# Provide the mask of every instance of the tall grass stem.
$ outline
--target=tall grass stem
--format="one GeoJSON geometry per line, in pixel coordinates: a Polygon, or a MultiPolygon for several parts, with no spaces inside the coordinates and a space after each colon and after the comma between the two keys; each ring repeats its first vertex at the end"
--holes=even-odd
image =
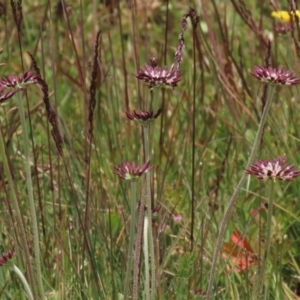
{"type": "Polygon", "coordinates": [[[38,287],[39,287],[40,299],[44,299],[44,291],[42,277],[40,258],[39,235],[38,231],[38,227],[36,213],[34,200],[32,179],[31,175],[30,158],[30,154],[29,141],[26,127],[25,114],[23,104],[22,94],[20,91],[17,95],[19,109],[19,113],[21,122],[23,141],[24,142],[25,160],[26,181],[29,203],[32,225],[33,233],[34,253],[34,257],[38,287]]]}
{"type": "Polygon", "coordinates": [[[144,249],[145,268],[145,298],[146,300],[150,300],[150,280],[149,273],[150,275],[149,262],[149,257],[148,238],[149,231],[148,228],[148,217],[149,216],[145,215],[144,220],[144,236],[143,234],[144,240],[144,245],[143,243],[144,249]]]}
{"type": "Polygon", "coordinates": [[[13,264],[12,269],[17,275],[22,282],[28,298],[30,300],[34,300],[34,298],[32,292],[28,283],[25,277],[18,267],[17,266],[13,264]]]}
{"type": "Polygon", "coordinates": [[[129,285],[131,284],[132,272],[133,267],[134,263],[134,243],[136,235],[136,192],[137,184],[136,180],[132,180],[131,183],[131,219],[130,230],[129,241],[128,256],[128,260],[126,273],[124,289],[124,300],[127,300],[128,298],[129,285]]]}
{"type": "Polygon", "coordinates": [[[145,197],[146,189],[145,184],[143,183],[141,196],[139,205],[138,224],[136,238],[135,244],[134,269],[133,274],[134,272],[133,283],[133,295],[132,299],[134,300],[138,300],[139,292],[139,284],[140,264],[141,256],[142,242],[144,222],[145,206],[145,197]]]}
{"type": "MultiPolygon", "coordinates": [[[[238,184],[235,189],[233,194],[228,204],[223,218],[220,225],[219,232],[214,252],[213,258],[207,291],[206,300],[210,299],[212,294],[213,284],[215,276],[217,263],[221,249],[222,249],[225,233],[233,212],[234,205],[237,199],[237,197],[242,187],[247,176],[246,175],[245,170],[238,184]]],[[[265,123],[269,112],[272,100],[276,87],[276,85],[268,85],[268,93],[265,107],[264,108],[259,125],[247,164],[245,169],[249,168],[254,161],[257,150],[262,137],[263,132],[265,123]]]]}
{"type": "Polygon", "coordinates": [[[5,142],[3,136],[2,131],[0,131],[0,156],[2,159],[4,170],[8,183],[10,191],[11,199],[13,203],[15,209],[17,226],[20,231],[20,238],[22,246],[24,250],[26,259],[28,275],[34,299],[38,299],[37,297],[35,280],[34,275],[31,257],[26,236],[26,234],[20,207],[16,193],[14,183],[11,174],[8,161],[6,154],[5,147],[5,142]]]}
{"type": "MultiPolygon", "coordinates": [[[[151,299],[155,300],[156,284],[156,275],[155,260],[154,243],[153,239],[152,220],[152,213],[151,190],[151,183],[150,172],[146,172],[145,174],[146,178],[146,201],[148,221],[148,241],[150,256],[151,278],[151,299]]],[[[149,161],[150,159],[150,144],[149,127],[147,126],[143,126],[144,145],[145,157],[145,163],[149,161]]]]}
{"type": "Polygon", "coordinates": [[[252,300],[253,299],[260,299],[259,297],[261,288],[264,281],[265,272],[267,267],[268,260],[271,241],[272,218],[273,214],[274,191],[274,182],[275,181],[271,180],[269,197],[268,208],[267,221],[266,238],[264,250],[264,254],[262,264],[255,281],[254,286],[254,291],[252,300]]]}

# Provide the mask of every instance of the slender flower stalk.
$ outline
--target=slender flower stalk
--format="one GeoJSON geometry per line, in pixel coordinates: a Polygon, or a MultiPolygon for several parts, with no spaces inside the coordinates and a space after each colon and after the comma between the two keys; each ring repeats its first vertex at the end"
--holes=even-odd
{"type": "MultiPolygon", "coordinates": [[[[269,67],[256,66],[250,74],[259,80],[263,82],[268,83],[268,93],[266,102],[255,139],[252,148],[247,164],[246,169],[249,169],[254,160],[257,149],[262,136],[263,131],[266,120],[271,104],[274,93],[277,85],[294,85],[299,83],[300,79],[293,76],[293,71],[283,71],[282,66],[277,70],[273,68],[269,67]]],[[[217,263],[219,256],[222,247],[226,229],[231,218],[235,202],[240,191],[246,178],[247,172],[245,171],[242,176],[230,200],[226,209],[225,214],[221,222],[218,236],[213,258],[207,292],[206,300],[209,300],[211,296],[216,269],[217,263]]]]}
{"type": "MultiPolygon", "coordinates": [[[[223,243],[225,232],[232,215],[234,205],[236,201],[238,195],[244,183],[247,176],[247,172],[244,172],[230,200],[228,204],[223,218],[220,225],[219,232],[216,244],[211,267],[211,271],[207,290],[206,299],[207,300],[211,298],[216,269],[217,264],[220,252],[223,247],[223,243]]],[[[265,107],[262,115],[252,148],[247,164],[246,169],[248,169],[253,162],[262,136],[263,131],[267,116],[268,115],[272,100],[276,87],[276,85],[268,85],[268,94],[265,107]]]]}
{"type": "Polygon", "coordinates": [[[132,276],[132,271],[134,263],[134,243],[136,236],[136,204],[137,206],[136,197],[136,190],[137,186],[136,180],[132,180],[131,183],[131,215],[130,232],[129,239],[128,258],[128,262],[125,279],[124,290],[124,300],[128,300],[128,293],[131,280],[132,276]]]}
{"type": "Polygon", "coordinates": [[[265,273],[269,256],[269,253],[271,241],[271,234],[272,220],[273,212],[274,190],[274,182],[275,181],[271,180],[270,187],[269,199],[268,204],[267,220],[266,239],[264,247],[264,252],[262,263],[258,271],[258,273],[255,280],[254,285],[253,299],[260,299],[259,295],[260,295],[261,288],[263,284],[264,280],[265,273]]]}
{"type": "MultiPolygon", "coordinates": [[[[156,284],[156,274],[155,261],[154,242],[153,238],[152,221],[152,213],[151,190],[151,182],[150,173],[146,173],[146,200],[145,200],[147,208],[148,227],[148,231],[147,231],[149,247],[150,255],[151,277],[151,299],[155,300],[156,284]]],[[[143,130],[144,141],[145,161],[148,161],[150,156],[150,144],[149,139],[150,141],[149,130],[149,126],[142,126],[143,130]]]]}
{"type": "Polygon", "coordinates": [[[136,235],[136,180],[140,177],[145,173],[147,174],[152,168],[150,165],[150,160],[143,165],[137,167],[134,162],[122,162],[120,166],[114,166],[115,174],[122,180],[131,180],[131,220],[129,241],[128,258],[128,262],[125,280],[124,287],[124,300],[128,300],[129,286],[131,282],[132,274],[132,270],[134,266],[134,242],[136,235]]]}
{"type": "MultiPolygon", "coordinates": [[[[149,88],[151,95],[151,100],[147,107],[152,111],[147,112],[143,111],[139,114],[134,111],[133,113],[126,113],[128,118],[141,123],[143,132],[144,156],[145,156],[144,161],[149,161],[150,155],[150,144],[149,127],[151,122],[158,117],[162,110],[160,110],[154,115],[152,110],[153,100],[153,91],[154,87],[163,88],[175,88],[181,79],[182,72],[178,71],[183,58],[184,40],[183,35],[187,28],[187,18],[190,17],[194,26],[198,25],[199,18],[194,10],[190,8],[189,13],[185,14],[181,22],[181,32],[179,36],[179,42],[175,54],[174,62],[169,69],[167,66],[159,67],[158,68],[156,59],[150,59],[150,65],[146,64],[144,68],[140,68],[135,76],[149,86],[149,88]]],[[[149,299],[148,289],[150,288],[149,279],[149,262],[150,260],[151,276],[151,292],[150,299],[154,300],[157,286],[156,279],[155,254],[154,247],[154,237],[152,227],[152,212],[151,189],[151,181],[150,174],[146,172],[145,185],[146,189],[145,202],[147,209],[144,220],[144,244],[146,283],[145,281],[146,295],[146,299],[149,299]]]]}
{"type": "Polygon", "coordinates": [[[145,205],[144,206],[145,202],[146,190],[145,185],[143,182],[141,196],[139,204],[139,213],[138,222],[137,235],[135,243],[135,257],[134,267],[133,288],[133,295],[132,299],[134,300],[138,300],[139,292],[139,282],[140,266],[140,262],[142,245],[143,229],[144,225],[145,205]]]}
{"type": "Polygon", "coordinates": [[[145,215],[144,220],[144,236],[143,234],[144,240],[143,246],[144,251],[145,263],[145,298],[146,300],[150,300],[150,280],[149,276],[150,272],[149,265],[149,259],[148,240],[149,242],[148,236],[149,230],[148,217],[149,216],[145,215]]]}
{"type": "Polygon", "coordinates": [[[33,294],[27,281],[25,277],[21,271],[17,266],[13,264],[12,269],[16,274],[22,282],[26,293],[29,300],[34,300],[33,294]]]}
{"type": "Polygon", "coordinates": [[[44,288],[43,286],[42,275],[40,257],[39,239],[38,226],[37,220],[34,200],[32,178],[31,174],[30,159],[30,152],[28,136],[27,131],[25,118],[25,114],[23,104],[22,94],[18,92],[18,100],[19,112],[21,121],[23,140],[24,142],[25,160],[26,180],[30,211],[32,223],[33,233],[34,252],[35,258],[35,263],[37,278],[38,285],[41,299],[44,299],[44,288]]]}
{"type": "MultiPolygon", "coordinates": [[[[246,169],[249,169],[255,158],[255,155],[259,145],[268,113],[270,108],[273,96],[277,85],[294,85],[299,83],[300,79],[293,76],[293,71],[283,71],[282,66],[277,70],[271,67],[267,67],[257,66],[250,74],[259,80],[268,84],[268,91],[266,103],[263,111],[259,125],[247,164],[246,169]]],[[[210,276],[206,296],[206,300],[210,299],[212,294],[213,284],[216,271],[216,268],[220,252],[223,246],[223,242],[225,234],[225,232],[232,215],[234,205],[236,201],[238,195],[242,187],[247,175],[246,170],[242,176],[228,204],[223,218],[220,225],[219,232],[213,257],[210,276]]]]}
{"type": "MultiPolygon", "coordinates": [[[[155,256],[153,235],[152,224],[152,213],[151,190],[151,181],[150,174],[147,172],[145,175],[145,204],[147,208],[147,213],[146,213],[148,221],[148,229],[147,234],[149,249],[150,255],[146,253],[150,260],[151,272],[151,299],[155,300],[156,286],[156,277],[155,256]]],[[[150,142],[149,127],[152,122],[160,115],[162,110],[160,108],[155,114],[151,111],[146,111],[142,110],[138,114],[134,109],[133,113],[126,112],[127,117],[131,120],[139,122],[142,126],[143,133],[144,147],[145,161],[149,161],[150,155],[150,142]]],[[[153,94],[151,90],[151,95],[153,94]]]]}
{"type": "Polygon", "coordinates": [[[21,244],[25,253],[28,275],[31,286],[32,292],[34,299],[37,299],[36,285],[34,275],[32,262],[28,244],[26,236],[25,228],[23,223],[21,211],[15,188],[11,174],[9,165],[6,154],[5,147],[5,143],[2,132],[0,129],[0,156],[2,159],[3,164],[10,191],[11,199],[14,205],[15,209],[17,226],[20,231],[20,238],[21,244]]]}

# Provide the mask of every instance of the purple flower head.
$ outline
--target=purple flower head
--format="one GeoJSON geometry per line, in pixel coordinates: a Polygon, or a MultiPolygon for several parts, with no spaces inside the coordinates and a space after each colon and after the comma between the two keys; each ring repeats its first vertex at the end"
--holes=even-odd
{"type": "Polygon", "coordinates": [[[182,74],[173,64],[169,71],[167,66],[165,66],[161,68],[145,64],[145,68],[140,68],[138,72],[135,76],[140,80],[144,81],[149,87],[151,90],[155,87],[173,88],[177,86],[177,83],[182,79],[180,78],[182,74]]]}
{"type": "Polygon", "coordinates": [[[299,83],[300,79],[293,76],[293,72],[289,70],[287,71],[283,71],[283,67],[282,66],[277,69],[270,67],[259,66],[255,66],[253,70],[250,74],[260,81],[271,84],[290,85],[295,85],[299,83]]]}
{"type": "Polygon", "coordinates": [[[300,170],[296,170],[294,169],[295,165],[286,165],[286,156],[284,155],[281,157],[276,158],[273,160],[260,160],[251,165],[249,169],[246,170],[246,174],[252,175],[257,177],[259,179],[268,179],[270,178],[282,180],[291,181],[300,175],[300,170]]]}
{"type": "Polygon", "coordinates": [[[153,121],[161,114],[162,110],[163,109],[159,109],[156,113],[155,115],[153,111],[147,111],[141,110],[140,113],[139,113],[134,110],[133,111],[132,113],[126,111],[126,115],[128,119],[139,122],[142,125],[147,125],[151,122],[153,121]]]}
{"type": "Polygon", "coordinates": [[[149,161],[143,165],[139,166],[136,166],[134,162],[122,162],[120,166],[114,166],[115,172],[114,172],[120,179],[125,180],[135,180],[141,176],[143,174],[149,171],[154,167],[151,166],[150,168],[150,161],[149,161]]]}
{"type": "Polygon", "coordinates": [[[0,86],[2,86],[8,88],[12,88],[23,89],[26,85],[31,84],[37,84],[38,82],[38,76],[33,73],[29,71],[19,76],[11,75],[6,76],[8,77],[2,77],[0,80],[0,86]]]}
{"type": "Polygon", "coordinates": [[[25,89],[27,85],[32,84],[38,84],[38,76],[33,73],[29,71],[19,76],[11,75],[9,75],[0,79],[0,103],[1,103],[10,98],[16,93],[21,90],[25,89]]]}

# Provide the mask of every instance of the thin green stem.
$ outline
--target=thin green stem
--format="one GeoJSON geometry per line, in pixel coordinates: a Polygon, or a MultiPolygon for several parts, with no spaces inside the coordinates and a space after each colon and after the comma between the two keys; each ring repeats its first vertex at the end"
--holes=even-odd
{"type": "Polygon", "coordinates": [[[25,277],[18,267],[15,264],[14,266],[13,264],[12,269],[17,275],[22,282],[24,286],[24,288],[26,292],[28,299],[33,300],[34,300],[34,298],[32,292],[28,283],[25,277]]]}
{"type": "Polygon", "coordinates": [[[267,223],[266,236],[266,240],[264,250],[264,254],[262,264],[255,281],[254,286],[254,291],[252,300],[253,299],[260,299],[259,297],[260,291],[264,281],[264,277],[267,266],[268,260],[271,241],[272,219],[273,213],[274,191],[274,182],[275,181],[271,180],[268,207],[267,223]]]}
{"type": "Polygon", "coordinates": [[[137,184],[136,180],[132,180],[131,183],[131,215],[130,234],[129,239],[128,260],[127,269],[126,273],[124,291],[124,300],[127,300],[128,298],[129,284],[130,286],[132,275],[132,271],[134,263],[134,243],[136,235],[136,192],[137,184]]]}
{"type": "Polygon", "coordinates": [[[37,278],[38,285],[40,294],[40,299],[44,299],[44,291],[42,277],[40,258],[39,238],[37,220],[34,200],[32,179],[31,175],[30,158],[30,151],[25,118],[25,114],[23,104],[22,94],[20,91],[17,98],[18,102],[20,119],[21,121],[23,141],[24,143],[25,161],[26,181],[29,203],[32,225],[33,231],[34,253],[34,258],[36,270],[37,278]]]}
{"type": "MultiPolygon", "coordinates": [[[[154,247],[153,235],[152,224],[152,214],[151,191],[151,181],[150,172],[146,172],[145,174],[146,178],[146,199],[147,213],[149,225],[148,226],[148,239],[150,255],[151,277],[151,299],[153,300],[155,299],[156,285],[156,275],[154,247]]],[[[150,159],[150,146],[149,139],[150,141],[149,132],[149,127],[147,126],[143,126],[144,139],[145,161],[147,163],[150,159]]]]}
{"type": "MultiPolygon", "coordinates": [[[[228,204],[223,218],[220,225],[219,232],[213,256],[213,258],[207,292],[206,300],[208,300],[211,298],[216,269],[217,264],[220,252],[223,246],[223,242],[226,230],[232,215],[233,211],[234,205],[237,199],[237,197],[243,185],[246,178],[245,170],[228,204]]],[[[264,127],[271,104],[273,96],[275,91],[276,85],[269,85],[267,98],[265,107],[263,111],[259,125],[251,151],[246,167],[247,170],[254,161],[255,157],[260,141],[262,137],[264,127]]]]}
{"type": "Polygon", "coordinates": [[[143,183],[142,190],[142,195],[141,193],[138,221],[137,235],[136,239],[135,250],[134,271],[133,284],[133,295],[132,299],[134,300],[138,300],[139,290],[139,280],[140,268],[141,252],[142,244],[143,228],[145,211],[145,207],[144,207],[146,192],[145,183],[143,183]]]}
{"type": "Polygon", "coordinates": [[[36,286],[34,276],[33,267],[31,262],[31,258],[29,249],[24,225],[18,199],[16,193],[14,183],[12,178],[8,161],[6,154],[5,147],[5,143],[1,129],[0,132],[0,156],[2,159],[5,174],[7,179],[10,192],[11,199],[15,209],[16,220],[18,228],[20,232],[21,247],[23,247],[25,253],[29,282],[30,282],[34,299],[38,299],[37,297],[36,286]]]}
{"type": "Polygon", "coordinates": [[[149,130],[149,126],[147,125],[143,126],[142,125],[144,137],[144,144],[145,158],[145,162],[148,162],[150,159],[150,141],[149,130]]]}
{"type": "Polygon", "coordinates": [[[149,258],[148,239],[148,232],[149,234],[148,225],[148,217],[149,216],[145,215],[144,220],[144,244],[143,244],[145,263],[145,298],[146,300],[150,300],[150,279],[149,272],[150,274],[149,263],[149,258]]]}

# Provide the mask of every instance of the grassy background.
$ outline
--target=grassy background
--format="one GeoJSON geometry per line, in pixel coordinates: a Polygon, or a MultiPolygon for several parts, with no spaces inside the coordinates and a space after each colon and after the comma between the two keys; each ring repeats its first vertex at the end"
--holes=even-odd
{"type": "MultiPolygon", "coordinates": [[[[157,233],[159,299],[204,299],[199,291],[205,291],[219,225],[230,197],[244,170],[261,114],[263,85],[249,74],[253,66],[263,64],[267,51],[267,40],[272,40],[270,64],[275,67],[282,65],[300,76],[298,27],[285,34],[277,34],[272,27],[279,24],[270,18],[273,8],[267,1],[154,1],[147,6],[148,1],[139,1],[131,6],[124,1],[78,1],[71,4],[70,15],[64,16],[54,1],[34,1],[23,3],[22,33],[19,37],[8,0],[0,20],[1,76],[21,74],[32,66],[27,51],[33,54],[49,87],[50,100],[57,112],[64,140],[64,160],[59,156],[52,138],[46,116],[40,88],[34,85],[27,88],[30,137],[32,141],[32,164],[33,184],[39,223],[43,278],[48,299],[118,299],[118,293],[122,293],[126,266],[128,239],[128,225],[130,221],[129,184],[119,181],[111,167],[123,161],[143,162],[141,127],[126,119],[125,110],[146,108],[150,100],[148,89],[133,76],[152,57],[157,57],[160,65],[172,65],[180,31],[180,21],[191,5],[200,16],[200,22],[194,33],[189,20],[185,37],[181,81],[174,90],[155,90],[154,111],[163,106],[163,112],[152,127],[152,193],[155,206],[162,206],[154,220],[157,233]],[[94,114],[94,137],[91,155],[91,173],[87,173],[87,149],[86,139],[89,90],[96,34],[99,29],[101,33],[99,51],[99,70],[96,108],[94,114]],[[90,182],[88,217],[85,222],[88,178],[90,182]],[[191,251],[191,221],[194,213],[194,237],[191,251]],[[181,214],[182,222],[175,222],[172,217],[181,214]]],[[[275,205],[271,251],[266,278],[267,299],[299,299],[299,277],[299,186],[297,178],[293,183],[277,182],[275,186],[275,205]]],[[[298,130],[300,123],[298,109],[299,88],[282,86],[277,89],[267,122],[258,158],[274,158],[286,153],[288,163],[300,164],[298,130]]],[[[226,241],[230,243],[230,237],[234,229],[245,234],[258,258],[263,244],[266,209],[262,208],[259,214],[253,219],[251,212],[260,208],[268,200],[268,184],[250,177],[236,204],[234,216],[227,231],[226,241]]],[[[29,245],[33,243],[26,191],[20,121],[14,98],[5,102],[0,108],[1,128],[7,147],[7,153],[21,206],[29,245]]],[[[257,265],[238,273],[232,253],[218,263],[214,299],[249,299],[257,265]]],[[[1,232],[0,251],[5,252],[15,246],[16,250],[13,260],[26,275],[23,252],[5,177],[0,167],[1,201],[0,226],[1,232]]],[[[0,267],[0,299],[26,299],[22,285],[8,267],[0,267]]],[[[277,4],[277,8],[289,10],[289,3],[277,4]]],[[[143,290],[143,274],[140,283],[143,290]]]]}

